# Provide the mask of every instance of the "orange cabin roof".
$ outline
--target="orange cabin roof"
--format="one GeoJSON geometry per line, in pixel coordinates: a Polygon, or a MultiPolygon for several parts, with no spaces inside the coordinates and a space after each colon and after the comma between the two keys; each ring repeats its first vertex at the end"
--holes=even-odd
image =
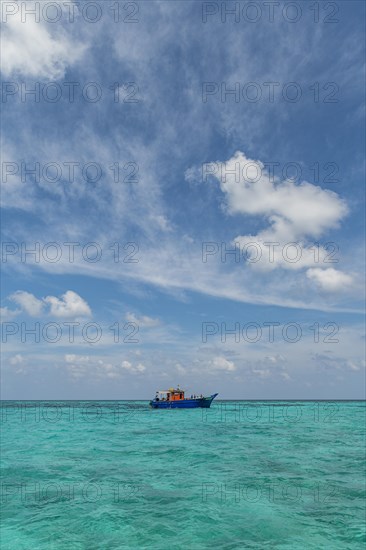
{"type": "Polygon", "coordinates": [[[171,388],[168,390],[164,390],[157,392],[157,393],[166,395],[168,400],[175,401],[184,399],[184,390],[171,388]]]}

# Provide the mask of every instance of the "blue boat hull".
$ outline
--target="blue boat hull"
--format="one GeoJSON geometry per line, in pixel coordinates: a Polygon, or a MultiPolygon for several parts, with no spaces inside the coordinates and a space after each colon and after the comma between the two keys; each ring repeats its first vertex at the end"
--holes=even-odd
{"type": "Polygon", "coordinates": [[[192,399],[188,399],[173,401],[164,401],[158,400],[160,401],[153,400],[149,403],[152,408],[159,409],[187,408],[209,408],[213,400],[218,394],[217,393],[207,397],[192,399]]]}

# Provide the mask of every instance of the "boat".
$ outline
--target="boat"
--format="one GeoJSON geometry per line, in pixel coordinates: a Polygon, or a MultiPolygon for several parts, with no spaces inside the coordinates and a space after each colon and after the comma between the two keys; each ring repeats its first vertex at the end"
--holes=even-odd
{"type": "Polygon", "coordinates": [[[177,389],[171,388],[168,390],[158,390],[154,399],[149,402],[150,406],[155,409],[189,408],[209,408],[212,402],[219,393],[216,393],[206,397],[202,396],[191,395],[190,397],[185,397],[185,393],[178,385],[177,389]]]}

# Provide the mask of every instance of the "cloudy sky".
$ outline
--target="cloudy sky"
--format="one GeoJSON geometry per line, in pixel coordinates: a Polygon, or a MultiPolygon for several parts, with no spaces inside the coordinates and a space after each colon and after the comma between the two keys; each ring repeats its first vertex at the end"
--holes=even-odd
{"type": "Polygon", "coordinates": [[[365,376],[363,314],[364,222],[364,82],[363,25],[365,7],[362,2],[311,3],[232,3],[187,1],[2,3],[2,135],[2,296],[3,398],[8,399],[148,399],[157,390],[179,383],[190,392],[219,392],[221,398],[265,399],[278,398],[362,398],[365,376]]]}

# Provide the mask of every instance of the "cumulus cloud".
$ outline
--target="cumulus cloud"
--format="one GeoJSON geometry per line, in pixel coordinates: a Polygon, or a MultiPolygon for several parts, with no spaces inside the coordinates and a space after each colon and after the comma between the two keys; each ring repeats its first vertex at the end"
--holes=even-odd
{"type": "Polygon", "coordinates": [[[272,175],[261,161],[249,159],[239,150],[226,162],[219,162],[206,164],[204,170],[205,175],[210,174],[218,180],[226,199],[226,207],[229,214],[241,214],[264,217],[267,221],[268,226],[255,235],[239,235],[234,239],[246,252],[249,258],[253,259],[254,254],[259,260],[251,263],[253,267],[269,269],[280,267],[291,269],[298,269],[311,266],[324,260],[330,252],[319,246],[315,252],[312,244],[309,239],[318,239],[327,231],[337,227],[348,211],[346,203],[334,192],[304,181],[299,184],[290,179],[282,181],[272,175]],[[270,245],[264,243],[274,243],[272,247],[273,253],[270,257],[270,245]],[[249,247],[249,243],[255,243],[257,247],[249,247]],[[292,245],[283,250],[290,242],[292,245]]]}
{"type": "Polygon", "coordinates": [[[138,324],[139,327],[154,327],[159,325],[160,323],[159,319],[148,317],[150,316],[140,316],[140,317],[133,313],[129,312],[125,315],[125,319],[129,322],[138,324]]]}
{"type": "Polygon", "coordinates": [[[134,364],[128,360],[124,360],[120,363],[112,363],[103,359],[93,357],[86,355],[66,354],[64,358],[68,371],[72,379],[78,379],[86,377],[89,379],[120,379],[128,373],[132,375],[136,375],[144,373],[147,368],[141,363],[134,364]]]}
{"type": "Polygon", "coordinates": [[[24,363],[24,359],[22,355],[20,354],[16,354],[16,355],[12,357],[9,359],[9,363],[13,366],[17,366],[22,364],[24,363]]]}
{"type": "Polygon", "coordinates": [[[138,365],[133,365],[130,361],[124,360],[121,364],[122,369],[124,369],[133,374],[143,373],[146,369],[146,367],[141,363],[136,364],[138,365]]]}
{"type": "Polygon", "coordinates": [[[229,161],[216,163],[219,168],[218,173],[214,175],[219,180],[222,191],[226,194],[229,213],[238,213],[268,216],[273,228],[280,239],[297,238],[303,235],[318,237],[327,229],[337,226],[340,220],[347,212],[346,204],[334,192],[326,190],[305,181],[297,185],[292,179],[281,181],[271,176],[262,162],[249,159],[239,150],[229,161]]]}
{"type": "Polygon", "coordinates": [[[330,292],[336,292],[344,290],[348,288],[352,285],[353,281],[353,277],[341,271],[337,270],[333,268],[324,269],[316,268],[312,268],[307,270],[306,274],[308,279],[316,283],[318,287],[325,291],[330,292]]]}
{"type": "Polygon", "coordinates": [[[67,369],[72,379],[77,380],[81,378],[88,377],[88,379],[95,378],[99,379],[104,378],[120,378],[121,375],[117,367],[101,359],[83,355],[70,354],[66,354],[64,358],[67,365],[67,369]]]}
{"type": "Polygon", "coordinates": [[[286,362],[286,358],[280,354],[278,354],[274,355],[266,356],[264,359],[269,362],[275,364],[282,363],[286,362]]]}
{"type": "MultiPolygon", "coordinates": [[[[35,78],[41,78],[56,80],[63,77],[68,66],[72,64],[80,58],[85,48],[82,44],[75,41],[60,24],[56,27],[47,27],[41,15],[37,22],[34,15],[24,13],[24,6],[29,10],[39,9],[42,3],[30,1],[19,6],[15,3],[9,3],[10,8],[3,27],[2,48],[2,63],[1,70],[5,77],[19,74],[35,78]],[[22,12],[26,19],[22,22],[22,12]]],[[[64,6],[60,3],[60,10],[64,6]]]]}
{"type": "Polygon", "coordinates": [[[9,363],[12,367],[12,371],[18,375],[21,374],[25,374],[27,370],[23,367],[26,367],[26,361],[24,357],[20,354],[17,354],[9,358],[9,363]]]}
{"type": "Polygon", "coordinates": [[[257,376],[261,379],[265,379],[270,377],[272,373],[271,372],[269,369],[252,369],[252,373],[257,376]]]}
{"type": "Polygon", "coordinates": [[[29,315],[33,317],[38,317],[43,313],[45,304],[42,300],[40,300],[30,293],[25,291],[17,291],[9,297],[9,299],[19,305],[22,309],[24,311],[29,315]]]}
{"type": "Polygon", "coordinates": [[[50,314],[56,317],[66,317],[91,316],[91,310],[87,302],[76,293],[70,290],[69,290],[59,298],[53,296],[49,296],[44,298],[44,302],[50,305],[50,314]]]}
{"type": "Polygon", "coordinates": [[[210,366],[215,370],[234,371],[236,370],[236,366],[235,366],[234,362],[228,360],[224,357],[222,356],[218,356],[213,359],[210,366]]]}
{"type": "Polygon", "coordinates": [[[11,295],[8,299],[18,304],[24,312],[33,317],[38,317],[44,314],[47,314],[56,317],[76,317],[91,316],[92,313],[90,308],[86,301],[73,291],[69,290],[59,298],[54,296],[48,296],[45,298],[39,299],[29,292],[19,290],[11,295]]]}
{"type": "Polygon", "coordinates": [[[77,380],[84,377],[88,375],[91,359],[89,356],[83,356],[72,354],[66,354],[64,358],[67,365],[68,372],[72,379],[77,380]]]}
{"type": "Polygon", "coordinates": [[[0,310],[0,315],[1,321],[6,322],[4,321],[9,321],[18,315],[19,315],[20,311],[21,310],[11,310],[7,307],[1,307],[0,310]]]}

